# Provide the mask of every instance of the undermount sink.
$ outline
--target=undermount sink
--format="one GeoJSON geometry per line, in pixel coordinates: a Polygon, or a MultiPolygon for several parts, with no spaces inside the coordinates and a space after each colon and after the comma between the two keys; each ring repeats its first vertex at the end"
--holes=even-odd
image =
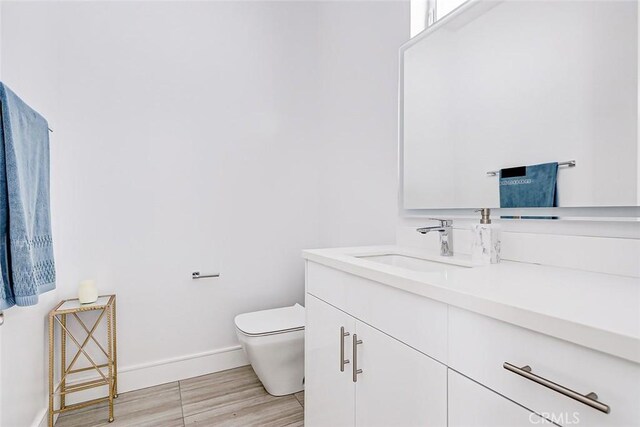
{"type": "Polygon", "coordinates": [[[422,272],[435,272],[448,270],[454,268],[469,268],[470,266],[457,263],[453,260],[449,261],[448,260],[436,261],[398,254],[385,254],[383,255],[378,255],[356,256],[358,258],[383,264],[422,272]]]}

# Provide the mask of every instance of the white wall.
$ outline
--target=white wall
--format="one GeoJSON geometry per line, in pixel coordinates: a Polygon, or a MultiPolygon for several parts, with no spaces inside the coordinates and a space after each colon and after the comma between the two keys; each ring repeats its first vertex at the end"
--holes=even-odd
{"type": "Polygon", "coordinates": [[[318,131],[326,150],[322,177],[321,198],[321,242],[324,247],[393,243],[395,239],[394,230],[387,225],[396,223],[397,215],[397,109],[398,47],[409,38],[409,2],[346,2],[324,2],[320,16],[319,58],[322,78],[321,102],[322,120],[318,131]]]}
{"type": "Polygon", "coordinates": [[[408,36],[409,11],[406,3],[236,2],[4,2],[2,18],[2,78],[49,120],[52,128],[52,208],[59,291],[47,295],[36,309],[10,309],[3,333],[3,367],[12,366],[14,377],[2,377],[0,389],[13,391],[2,402],[0,424],[4,427],[28,425],[45,406],[45,314],[58,298],[74,297],[78,280],[95,277],[102,293],[118,293],[118,339],[122,388],[133,388],[246,363],[237,346],[232,320],[237,313],[303,301],[302,248],[393,241],[396,216],[395,185],[397,48],[408,36]],[[191,281],[193,270],[222,273],[221,279],[191,281]]]}

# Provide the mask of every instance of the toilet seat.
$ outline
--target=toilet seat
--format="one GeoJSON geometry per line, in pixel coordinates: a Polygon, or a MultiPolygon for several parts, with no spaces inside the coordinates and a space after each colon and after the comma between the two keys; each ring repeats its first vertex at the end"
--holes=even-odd
{"type": "Polygon", "coordinates": [[[235,319],[235,324],[237,328],[242,334],[253,337],[273,335],[303,330],[305,325],[305,314],[304,307],[296,303],[294,306],[265,310],[237,315],[235,319]]]}

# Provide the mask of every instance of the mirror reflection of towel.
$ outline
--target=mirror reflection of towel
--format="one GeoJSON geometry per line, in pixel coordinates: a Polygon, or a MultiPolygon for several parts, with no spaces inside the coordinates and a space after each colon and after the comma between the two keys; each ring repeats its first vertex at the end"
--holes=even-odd
{"type": "Polygon", "coordinates": [[[558,162],[548,163],[521,167],[502,169],[500,172],[500,208],[547,207],[557,207],[557,178],[558,162]]]}

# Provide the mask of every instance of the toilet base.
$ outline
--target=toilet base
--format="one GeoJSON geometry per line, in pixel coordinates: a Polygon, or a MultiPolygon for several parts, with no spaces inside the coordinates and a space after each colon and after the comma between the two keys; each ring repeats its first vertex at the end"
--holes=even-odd
{"type": "Polygon", "coordinates": [[[302,391],[304,387],[304,330],[300,330],[264,336],[247,336],[240,331],[236,330],[238,338],[256,374],[269,394],[276,396],[288,395],[302,391]]]}

